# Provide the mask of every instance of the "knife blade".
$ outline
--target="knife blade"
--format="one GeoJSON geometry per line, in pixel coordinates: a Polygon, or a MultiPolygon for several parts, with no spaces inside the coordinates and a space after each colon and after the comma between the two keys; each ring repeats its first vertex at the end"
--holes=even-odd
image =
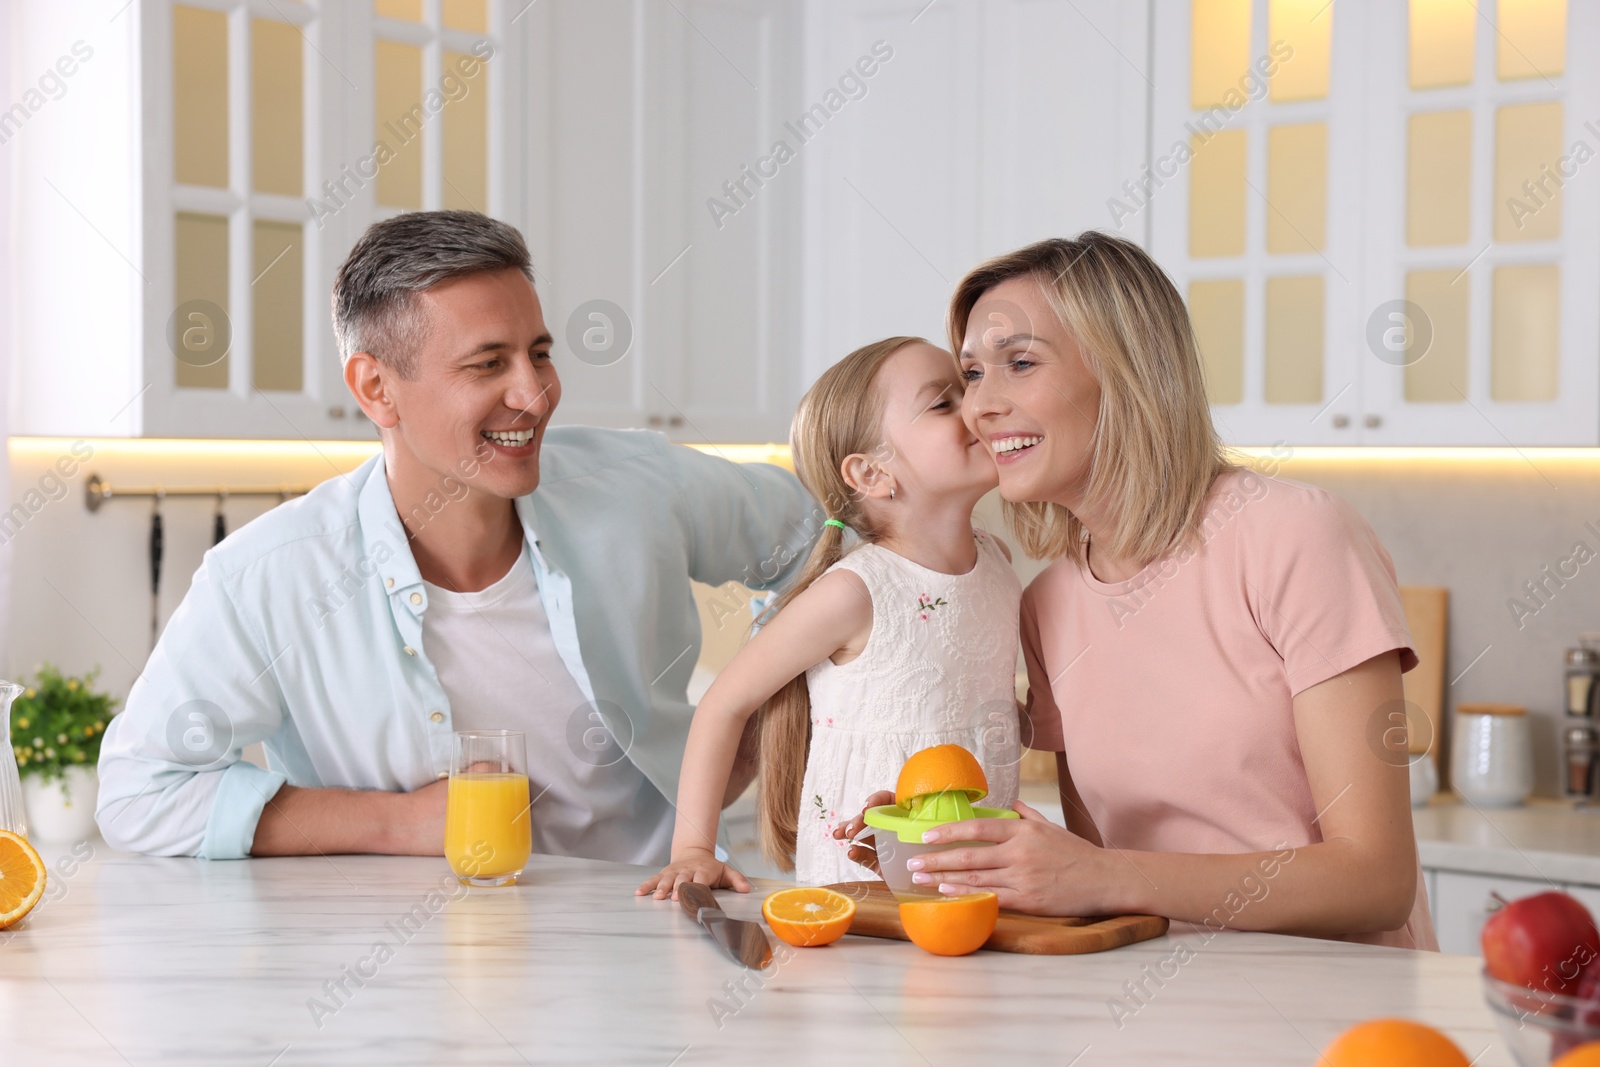
{"type": "Polygon", "coordinates": [[[705,929],[734,962],[751,969],[762,970],[770,963],[773,946],[759,923],[729,918],[719,906],[710,888],[700,883],[690,882],[678,886],[679,902],[686,914],[705,929]]]}

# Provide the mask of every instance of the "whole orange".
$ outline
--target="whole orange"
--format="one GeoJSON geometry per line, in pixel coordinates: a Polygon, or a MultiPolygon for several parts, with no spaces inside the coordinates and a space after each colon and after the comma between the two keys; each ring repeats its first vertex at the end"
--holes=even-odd
{"type": "Polygon", "coordinates": [[[992,891],[953,896],[941,896],[899,903],[899,914],[902,926],[912,942],[926,951],[936,955],[957,956],[968,954],[980,948],[993,933],[999,914],[998,898],[992,891]]]}
{"type": "Polygon", "coordinates": [[[1360,1023],[1341,1034],[1324,1051],[1317,1064],[1329,1067],[1470,1067],[1469,1061],[1456,1044],[1436,1029],[1414,1021],[1399,1019],[1377,1019],[1360,1023]]]}
{"type": "Polygon", "coordinates": [[[971,752],[958,744],[943,744],[918,751],[906,760],[898,777],[896,788],[896,803],[905,806],[913,797],[950,791],[965,792],[970,800],[975,801],[987,795],[987,779],[981,765],[971,752]]]}
{"type": "Polygon", "coordinates": [[[1589,1042],[1572,1049],[1552,1062],[1551,1067],[1600,1067],[1600,1042],[1589,1042]]]}
{"type": "Polygon", "coordinates": [[[801,887],[776,891],[768,896],[762,906],[762,913],[769,926],[781,940],[798,947],[816,947],[828,944],[842,937],[849,929],[856,911],[855,902],[849,897],[836,891],[819,887],[801,887]]]}

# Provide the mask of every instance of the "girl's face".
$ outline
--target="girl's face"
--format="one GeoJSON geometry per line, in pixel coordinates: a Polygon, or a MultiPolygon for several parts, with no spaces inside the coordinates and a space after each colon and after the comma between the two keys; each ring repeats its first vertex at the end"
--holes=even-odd
{"type": "Polygon", "coordinates": [[[904,346],[888,358],[879,371],[876,384],[885,400],[881,426],[887,455],[877,457],[893,479],[897,499],[968,498],[974,503],[997,484],[995,467],[981,441],[968,429],[961,416],[963,384],[950,353],[927,344],[917,343],[904,346]]]}
{"type": "Polygon", "coordinates": [[[983,441],[998,467],[1000,494],[1010,502],[1050,501],[1078,511],[1084,502],[1100,404],[1100,386],[1085,363],[1077,342],[1060,323],[1035,278],[1017,276],[984,292],[970,314],[958,364],[965,384],[961,415],[968,429],[983,441]]]}

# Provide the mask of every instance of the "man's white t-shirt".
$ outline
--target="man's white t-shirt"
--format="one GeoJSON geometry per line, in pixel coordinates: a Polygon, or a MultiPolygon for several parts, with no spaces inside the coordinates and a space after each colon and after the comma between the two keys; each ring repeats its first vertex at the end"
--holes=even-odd
{"type": "Polygon", "coordinates": [[[509,729],[525,733],[532,805],[533,851],[645,865],[667,862],[675,817],[670,803],[612,741],[608,753],[571,741],[573,722],[601,721],[559,657],[539,595],[535,573],[526,548],[507,574],[483,591],[459,594],[427,582],[428,607],[423,617],[423,647],[451,703],[454,730],[509,729]]]}

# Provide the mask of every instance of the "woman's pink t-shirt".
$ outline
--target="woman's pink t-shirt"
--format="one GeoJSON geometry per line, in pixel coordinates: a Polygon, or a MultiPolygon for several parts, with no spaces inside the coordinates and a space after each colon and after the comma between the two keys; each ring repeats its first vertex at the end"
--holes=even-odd
{"type": "MultiPolygon", "coordinates": [[[[1129,581],[1105,584],[1071,560],[1059,560],[1031,582],[1022,600],[1021,630],[1030,681],[1024,740],[1031,748],[1065,752],[1073,782],[1104,841],[1121,849],[1212,854],[1272,851],[1322,840],[1292,714],[1295,695],[1387,651],[1400,650],[1403,671],[1417,665],[1391,560],[1366,522],[1346,502],[1318,488],[1236,469],[1215,479],[1198,542],[1158,560],[1129,581]]],[[[1406,927],[1347,939],[1417,948],[1438,948],[1419,869],[1416,902],[1406,927]]]]}

